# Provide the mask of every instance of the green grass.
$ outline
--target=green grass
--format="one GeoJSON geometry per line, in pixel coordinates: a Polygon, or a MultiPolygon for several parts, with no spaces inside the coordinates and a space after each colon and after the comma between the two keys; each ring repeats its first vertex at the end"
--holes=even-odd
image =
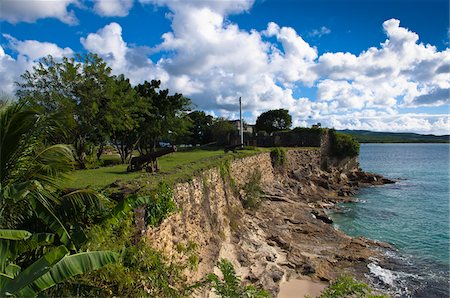
{"type": "Polygon", "coordinates": [[[193,176],[203,170],[209,168],[219,165],[226,160],[241,158],[259,153],[268,150],[266,149],[257,148],[250,150],[242,150],[235,153],[229,153],[225,154],[222,150],[197,150],[176,152],[162,157],[158,159],[158,165],[161,171],[156,174],[141,172],[133,172],[129,173],[126,171],[127,165],[117,165],[95,169],[79,170],[72,172],[68,179],[63,182],[63,186],[69,188],[82,188],[87,187],[101,189],[118,180],[124,183],[134,180],[142,181],[146,180],[146,185],[154,187],[160,181],[164,181],[169,184],[181,181],[189,180],[193,176]]]}

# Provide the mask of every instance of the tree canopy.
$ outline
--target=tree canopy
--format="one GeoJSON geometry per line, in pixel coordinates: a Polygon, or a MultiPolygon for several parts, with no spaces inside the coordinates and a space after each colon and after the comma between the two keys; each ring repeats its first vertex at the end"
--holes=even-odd
{"type": "Polygon", "coordinates": [[[105,144],[110,142],[116,147],[120,154],[122,162],[126,161],[134,149],[144,152],[153,150],[159,141],[164,140],[172,141],[180,135],[188,132],[190,121],[185,116],[191,105],[191,101],[180,93],[170,94],[169,90],[160,88],[161,82],[156,80],[145,82],[134,87],[124,75],[112,75],[111,70],[102,59],[95,54],[90,53],[85,55],[79,55],[74,58],[64,58],[57,60],[50,56],[44,58],[30,71],[25,72],[21,77],[18,87],[17,95],[21,101],[26,101],[34,108],[55,119],[59,119],[62,127],[68,128],[46,137],[49,143],[61,143],[72,144],[74,156],[80,167],[85,168],[86,158],[94,153],[94,146],[97,146],[97,159],[101,155],[105,144]]]}
{"type": "Polygon", "coordinates": [[[278,109],[274,110],[270,110],[261,114],[256,121],[256,131],[264,131],[270,134],[270,133],[283,130],[286,130],[290,128],[292,124],[292,118],[288,110],[284,109],[278,109]]]}

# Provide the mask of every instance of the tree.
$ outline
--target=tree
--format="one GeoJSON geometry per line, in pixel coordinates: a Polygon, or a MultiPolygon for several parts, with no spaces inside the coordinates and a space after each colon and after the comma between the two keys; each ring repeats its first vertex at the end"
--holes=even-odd
{"type": "Polygon", "coordinates": [[[85,157],[91,152],[93,144],[103,142],[104,134],[96,129],[102,109],[108,99],[108,90],[111,78],[111,70],[101,58],[94,54],[89,53],[83,56],[78,55],[77,59],[64,57],[59,62],[50,56],[42,59],[31,71],[27,71],[21,76],[22,82],[17,83],[19,87],[17,94],[19,99],[29,101],[34,107],[42,110],[43,114],[64,120],[63,126],[69,128],[66,135],[52,135],[51,143],[71,143],[74,147],[74,156],[81,167],[85,168],[85,157]]]}
{"type": "Polygon", "coordinates": [[[119,257],[116,253],[105,251],[89,252],[69,255],[69,251],[76,251],[77,241],[62,222],[61,218],[57,216],[56,206],[61,207],[65,214],[76,214],[80,206],[99,207],[95,204],[97,196],[94,192],[79,190],[60,196],[59,180],[65,172],[72,170],[73,159],[70,149],[64,145],[44,146],[45,135],[53,131],[54,121],[48,121],[45,116],[21,102],[8,104],[0,108],[0,296],[18,296],[35,297],[39,292],[75,275],[94,270],[114,261],[119,257]],[[37,235],[24,230],[16,230],[21,226],[28,226],[27,230],[38,227],[37,235]],[[30,261],[24,270],[20,267],[30,261]],[[32,255],[31,261],[24,254],[32,255]]]}
{"type": "Polygon", "coordinates": [[[99,131],[109,138],[120,154],[121,162],[124,164],[138,143],[139,139],[138,130],[141,124],[145,120],[144,116],[149,114],[149,110],[151,109],[137,93],[128,80],[122,75],[113,77],[109,82],[106,95],[107,100],[99,116],[99,120],[101,124],[99,131]]]}
{"type": "Polygon", "coordinates": [[[48,146],[43,145],[44,136],[52,131],[52,122],[47,121],[45,117],[21,103],[15,103],[0,109],[0,228],[13,229],[21,226],[35,227],[41,229],[39,232],[51,231],[57,235],[60,242],[70,249],[75,249],[77,244],[72,235],[56,214],[55,206],[59,206],[65,209],[65,213],[76,213],[84,205],[99,207],[98,202],[99,195],[89,190],[78,190],[61,195],[60,180],[64,174],[73,169],[73,162],[71,150],[67,146],[59,144],[48,146]],[[37,220],[40,224],[34,225],[37,220]]]}
{"type": "Polygon", "coordinates": [[[214,122],[214,118],[210,115],[206,115],[204,111],[193,111],[187,115],[192,122],[191,135],[189,143],[194,145],[199,144],[205,144],[209,143],[213,141],[213,135],[212,130],[214,122]]]}
{"type": "Polygon", "coordinates": [[[214,122],[212,129],[213,136],[215,140],[218,145],[228,145],[230,142],[230,138],[233,133],[237,132],[237,128],[233,125],[226,119],[222,118],[217,118],[214,122]]]}
{"type": "Polygon", "coordinates": [[[150,82],[145,81],[143,84],[136,85],[135,89],[144,102],[144,105],[150,109],[140,113],[139,127],[138,131],[139,135],[139,150],[142,153],[153,151],[159,141],[164,140],[174,140],[177,136],[187,134],[190,122],[185,116],[186,112],[190,109],[191,100],[178,93],[169,96],[169,89],[160,90],[161,81],[153,80],[150,82]]]}
{"type": "Polygon", "coordinates": [[[286,130],[290,128],[292,124],[292,118],[288,110],[284,109],[279,109],[275,110],[270,110],[261,114],[256,121],[256,131],[264,131],[270,134],[271,133],[277,131],[286,130]]]}

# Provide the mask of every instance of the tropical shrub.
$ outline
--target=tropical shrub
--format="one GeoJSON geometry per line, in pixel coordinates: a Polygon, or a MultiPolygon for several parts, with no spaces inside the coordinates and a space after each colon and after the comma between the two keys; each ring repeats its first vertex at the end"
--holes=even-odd
{"type": "Polygon", "coordinates": [[[330,134],[331,152],[333,156],[340,157],[354,157],[359,155],[360,145],[352,136],[334,131],[335,130],[330,130],[330,134]]]}
{"type": "Polygon", "coordinates": [[[0,297],[10,296],[29,297],[35,297],[41,292],[76,275],[82,274],[102,267],[117,260],[118,254],[108,251],[97,251],[80,253],[69,255],[69,250],[63,245],[52,247],[43,256],[23,270],[15,261],[18,260],[20,255],[27,251],[35,249],[38,246],[53,245],[54,234],[33,234],[24,230],[10,230],[0,229],[0,297]]]}
{"type": "Polygon", "coordinates": [[[242,188],[244,192],[243,203],[243,207],[247,209],[255,209],[262,203],[261,196],[262,192],[261,183],[261,172],[259,169],[255,169],[250,176],[247,181],[242,188]]]}
{"type": "Polygon", "coordinates": [[[271,159],[272,159],[272,163],[275,169],[276,168],[281,169],[285,167],[287,162],[287,156],[286,151],[284,148],[280,147],[275,147],[277,148],[272,149],[270,153],[271,159]]]}
{"type": "Polygon", "coordinates": [[[222,274],[222,278],[213,273],[208,275],[206,280],[206,284],[209,284],[214,291],[214,293],[220,297],[225,298],[239,298],[243,297],[254,298],[258,298],[269,297],[269,294],[264,290],[260,290],[256,289],[253,285],[243,285],[241,279],[237,275],[232,263],[227,260],[223,259],[217,265],[220,270],[222,274]]]}
{"type": "Polygon", "coordinates": [[[169,216],[169,214],[176,210],[176,205],[173,199],[173,190],[168,184],[164,182],[160,182],[157,187],[155,191],[150,196],[148,200],[146,200],[146,224],[155,227],[159,226],[163,220],[169,216]]]}
{"type": "Polygon", "coordinates": [[[372,294],[372,290],[370,288],[367,284],[361,283],[349,276],[342,276],[335,281],[327,288],[322,292],[320,298],[337,298],[354,297],[377,298],[387,298],[390,296],[372,294]]]}

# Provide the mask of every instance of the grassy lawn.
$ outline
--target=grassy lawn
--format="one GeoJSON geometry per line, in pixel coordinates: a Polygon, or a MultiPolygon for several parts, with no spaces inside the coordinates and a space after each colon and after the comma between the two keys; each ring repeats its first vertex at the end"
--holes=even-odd
{"type": "Polygon", "coordinates": [[[257,148],[253,150],[243,150],[236,153],[229,153],[225,154],[223,150],[197,150],[176,152],[164,156],[158,159],[158,164],[161,171],[156,174],[142,171],[128,173],[126,170],[127,165],[118,165],[103,167],[96,169],[78,170],[71,173],[68,180],[64,181],[63,186],[69,188],[82,188],[87,187],[100,189],[105,188],[112,183],[118,180],[125,182],[136,180],[143,182],[149,186],[153,186],[163,180],[169,183],[187,180],[197,173],[205,169],[213,167],[218,165],[226,160],[234,159],[256,154],[270,149],[257,148]]]}

